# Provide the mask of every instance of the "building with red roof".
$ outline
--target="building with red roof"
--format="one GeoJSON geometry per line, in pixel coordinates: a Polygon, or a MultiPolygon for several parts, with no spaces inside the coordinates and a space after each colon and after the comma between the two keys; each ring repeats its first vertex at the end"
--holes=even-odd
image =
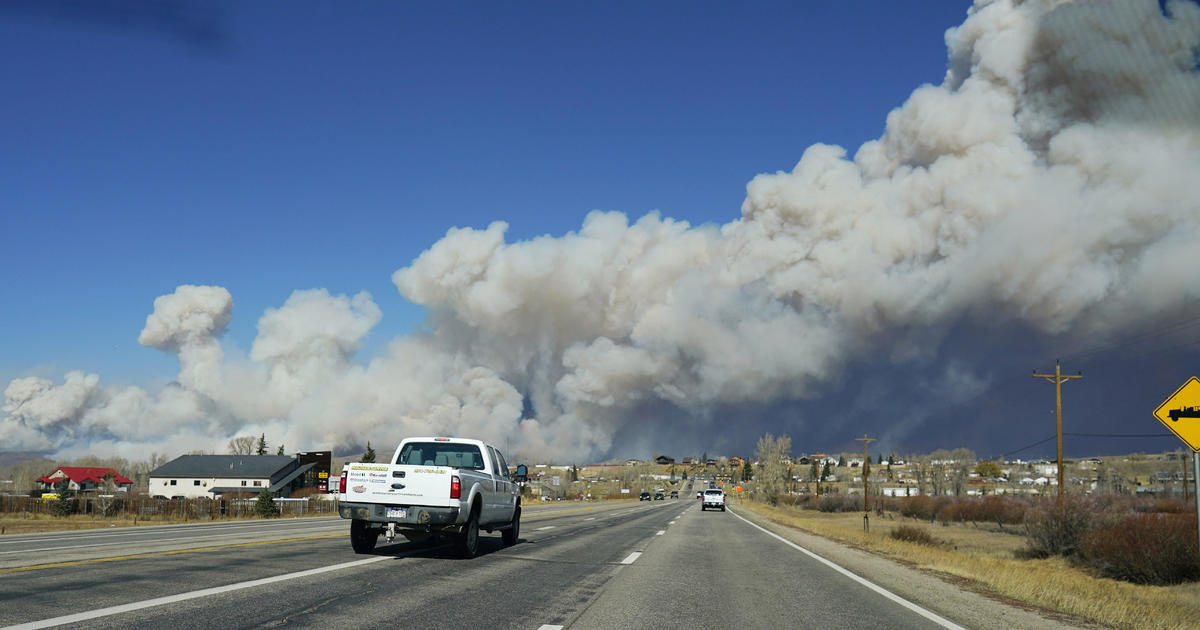
{"type": "Polygon", "coordinates": [[[106,478],[111,478],[118,492],[128,492],[134,483],[111,468],[91,467],[59,467],[53,472],[37,479],[42,485],[42,490],[53,490],[59,483],[65,479],[69,480],[69,489],[81,492],[103,490],[106,478]]]}

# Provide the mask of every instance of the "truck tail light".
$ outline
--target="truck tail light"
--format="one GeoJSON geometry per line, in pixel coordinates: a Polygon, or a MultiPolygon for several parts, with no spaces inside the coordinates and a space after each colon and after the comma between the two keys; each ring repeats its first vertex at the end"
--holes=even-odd
{"type": "Polygon", "coordinates": [[[341,473],[339,481],[339,493],[343,494],[346,492],[347,480],[347,471],[343,470],[341,473]]]}
{"type": "Polygon", "coordinates": [[[461,499],[461,485],[460,478],[456,475],[451,476],[450,494],[450,498],[455,499],[461,499]]]}

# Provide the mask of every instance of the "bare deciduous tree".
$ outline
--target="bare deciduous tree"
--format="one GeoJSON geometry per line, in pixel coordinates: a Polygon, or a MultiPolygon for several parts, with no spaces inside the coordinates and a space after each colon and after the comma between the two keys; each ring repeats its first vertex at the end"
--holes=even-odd
{"type": "Polygon", "coordinates": [[[786,460],[790,453],[791,442],[790,437],[785,435],[777,438],[768,432],[758,440],[755,455],[760,465],[760,471],[756,477],[758,488],[764,492],[766,500],[772,505],[777,504],[779,494],[786,490],[788,481],[788,464],[786,460]]]}
{"type": "Polygon", "coordinates": [[[228,446],[231,454],[238,455],[249,455],[254,453],[258,439],[251,436],[240,436],[234,438],[230,441],[228,446]]]}

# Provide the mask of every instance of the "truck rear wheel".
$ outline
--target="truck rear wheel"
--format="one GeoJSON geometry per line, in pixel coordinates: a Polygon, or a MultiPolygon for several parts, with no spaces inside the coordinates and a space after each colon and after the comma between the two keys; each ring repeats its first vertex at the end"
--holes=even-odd
{"type": "Polygon", "coordinates": [[[476,555],[478,548],[479,526],[478,527],[479,513],[479,509],[472,509],[467,521],[462,530],[457,536],[455,540],[457,550],[460,555],[465,558],[472,558],[476,555]]]}
{"type": "Polygon", "coordinates": [[[350,537],[353,550],[359,554],[364,554],[372,552],[376,545],[380,530],[369,528],[367,521],[359,519],[355,519],[351,521],[350,537]]]}
{"type": "Polygon", "coordinates": [[[507,547],[518,543],[521,510],[520,507],[515,507],[514,512],[513,519],[510,527],[502,531],[502,541],[507,547]]]}

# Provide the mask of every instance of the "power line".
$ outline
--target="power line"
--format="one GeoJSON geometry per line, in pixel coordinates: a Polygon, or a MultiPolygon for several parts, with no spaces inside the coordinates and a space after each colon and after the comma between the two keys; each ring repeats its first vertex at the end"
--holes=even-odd
{"type": "Polygon", "coordinates": [[[1101,346],[1092,350],[1066,356],[1065,360],[1072,362],[1080,362],[1100,354],[1169,335],[1191,327],[1200,325],[1200,316],[1195,316],[1172,323],[1165,326],[1157,327],[1153,331],[1134,336],[1123,341],[1105,346],[1101,346]]]}
{"type": "Polygon", "coordinates": [[[1154,434],[1111,434],[1089,433],[1064,433],[1065,436],[1090,437],[1117,438],[1144,438],[1167,437],[1171,437],[1167,434],[1160,433],[1154,434]]]}
{"type": "Polygon", "coordinates": [[[1004,457],[1021,452],[1048,442],[1057,438],[1057,434],[1056,434],[1049,437],[1034,443],[1006,453],[1002,455],[1004,457]]]}

